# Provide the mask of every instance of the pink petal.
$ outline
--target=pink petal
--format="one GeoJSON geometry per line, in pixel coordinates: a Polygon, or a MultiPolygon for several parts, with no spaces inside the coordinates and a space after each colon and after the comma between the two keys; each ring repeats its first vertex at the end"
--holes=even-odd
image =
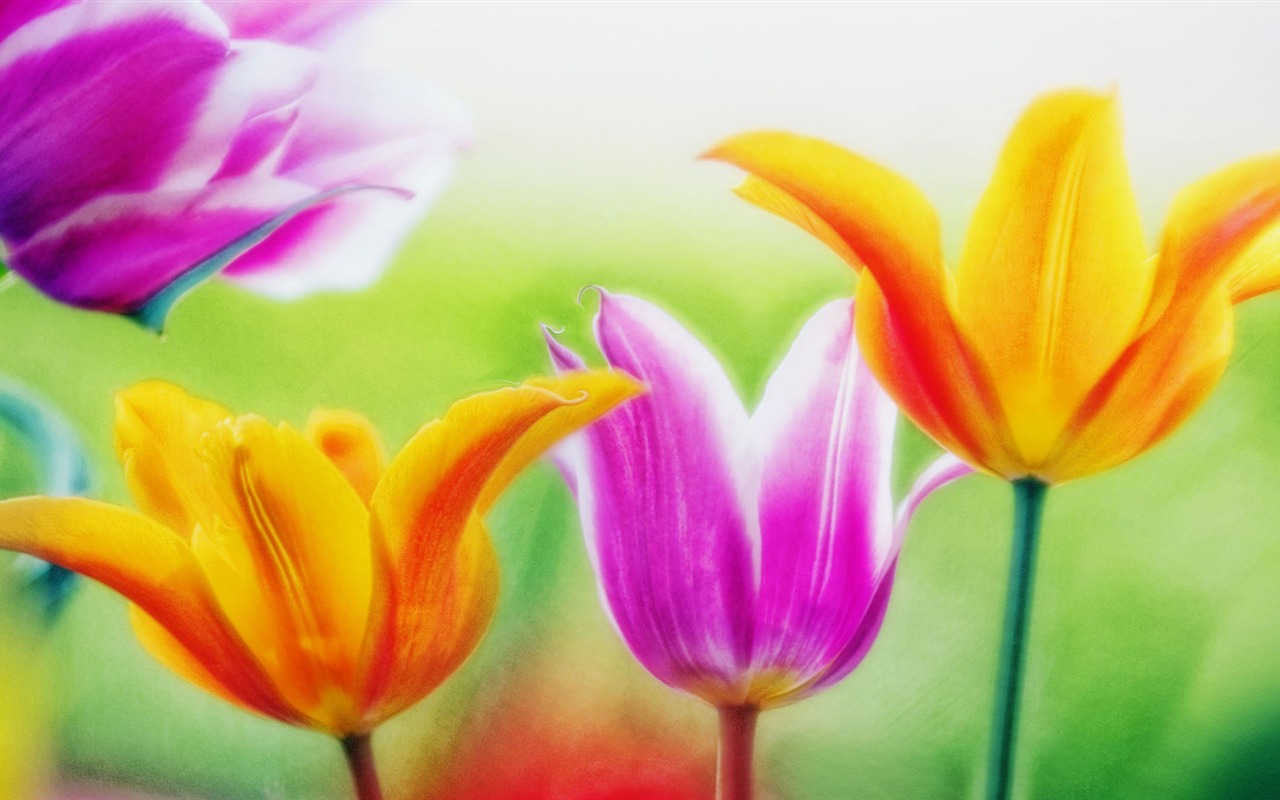
{"type": "Polygon", "coordinates": [[[144,191],[157,185],[189,134],[228,53],[226,31],[218,19],[197,3],[81,3],[68,4],[28,21],[0,43],[0,155],[0,233],[10,245],[19,243],[103,193],[144,191]]]}
{"type": "Polygon", "coordinates": [[[853,301],[840,299],[825,306],[806,324],[770,380],[752,423],[764,459],[759,503],[762,544],[762,569],[757,616],[755,667],[807,676],[821,671],[854,637],[896,552],[893,548],[893,510],[890,483],[896,409],[858,354],[853,333],[853,301]]]}
{"type": "Polygon", "coordinates": [[[53,298],[72,305],[122,313],[134,311],[186,271],[242,235],[312,194],[310,187],[277,180],[243,179],[219,182],[206,188],[176,192],[146,192],[103,197],[87,204],[61,222],[46,228],[8,254],[11,267],[53,298]]]}
{"type": "Polygon", "coordinates": [[[713,684],[732,686],[749,662],[753,581],[753,515],[746,512],[741,465],[752,457],[746,451],[748,418],[722,369],[711,354],[676,321],[651,304],[629,297],[603,294],[595,332],[608,363],[646,383],[649,392],[625,404],[585,431],[577,454],[576,481],[584,531],[593,550],[601,592],[617,626],[634,655],[654,675],[670,685],[691,690],[713,684]]]}
{"type": "Polygon", "coordinates": [[[206,0],[206,4],[225,20],[236,39],[265,39],[283,43],[316,46],[326,43],[342,28],[351,25],[380,4],[368,0],[331,0],[304,2],[300,0],[206,0]]]}
{"type": "Polygon", "coordinates": [[[293,299],[318,290],[362,288],[375,281],[451,176],[456,155],[469,142],[470,132],[465,113],[452,99],[409,81],[326,65],[304,102],[293,135],[277,169],[280,176],[322,189],[353,183],[397,187],[413,193],[411,202],[383,193],[357,193],[299,216],[231,265],[225,274],[250,289],[278,299],[293,299]]]}
{"type": "Polygon", "coordinates": [[[892,560],[886,573],[880,580],[876,588],[875,595],[857,630],[840,653],[836,655],[822,671],[816,680],[796,697],[807,696],[821,691],[840,681],[856,668],[868,653],[883,622],[891,592],[898,554],[912,516],[927,496],[953,481],[973,473],[974,469],[947,452],[922,472],[898,508],[891,552],[892,560]]]}

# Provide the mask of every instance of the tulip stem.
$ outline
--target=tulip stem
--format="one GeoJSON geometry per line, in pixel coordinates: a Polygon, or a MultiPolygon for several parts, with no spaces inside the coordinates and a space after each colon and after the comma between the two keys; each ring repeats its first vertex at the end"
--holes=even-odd
{"type": "Polygon", "coordinates": [[[1002,644],[999,658],[986,799],[991,800],[1007,800],[1011,795],[1019,704],[1029,626],[1036,551],[1048,486],[1037,479],[1029,477],[1013,482],[1015,502],[1013,541],[1002,644]]]}
{"type": "Polygon", "coordinates": [[[759,709],[753,706],[729,706],[719,708],[719,745],[717,771],[717,800],[750,800],[754,797],[753,778],[753,762],[755,731],[759,709]]]}
{"type": "Polygon", "coordinates": [[[357,800],[384,800],[375,765],[371,744],[371,733],[347,735],[340,740],[354,783],[357,800]]]}

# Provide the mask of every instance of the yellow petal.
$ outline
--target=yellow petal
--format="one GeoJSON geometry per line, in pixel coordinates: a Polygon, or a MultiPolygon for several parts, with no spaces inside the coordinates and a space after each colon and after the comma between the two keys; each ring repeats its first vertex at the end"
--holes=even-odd
{"type": "Polygon", "coordinates": [[[1099,382],[1079,410],[1046,466],[1043,478],[1056,483],[1104,471],[1138,455],[1170,434],[1204,401],[1222,376],[1232,348],[1233,315],[1228,294],[1221,288],[1190,315],[1174,324],[1156,326],[1133,343],[1099,382]]]}
{"type": "Polygon", "coordinates": [[[245,416],[222,422],[205,443],[205,453],[234,517],[202,521],[192,545],[228,618],[275,679],[283,695],[322,729],[339,732],[354,714],[358,674],[372,587],[368,512],[343,474],[302,435],[286,425],[273,426],[257,416],[245,416]]]}
{"type": "Polygon", "coordinates": [[[79,498],[25,498],[0,502],[0,548],[23,552],[56,563],[107,585],[135,603],[172,637],[219,683],[243,704],[265,715],[287,721],[298,721],[299,715],[285,702],[257,660],[248,652],[221,612],[186,542],[172,531],[136,513],[110,505],[79,498]]]}
{"type": "Polygon", "coordinates": [[[362,500],[367,503],[386,464],[385,450],[376,428],[363,416],[354,412],[337,410],[317,410],[309,418],[306,431],[308,437],[324,455],[330,459],[346,477],[362,500]]]}
{"type": "Polygon", "coordinates": [[[119,393],[116,398],[115,445],[131,493],[142,512],[184,536],[190,536],[197,520],[217,512],[220,501],[208,475],[207,465],[198,454],[198,444],[202,436],[232,414],[223,406],[192,396],[179,387],[160,381],[146,381],[119,393]]]}
{"type": "MultiPolygon", "coordinates": [[[[376,579],[387,581],[376,589],[365,658],[369,664],[367,706],[382,706],[384,696],[400,695],[389,672],[398,662],[403,644],[420,626],[432,624],[429,613],[410,611],[444,584],[458,603],[480,589],[440,577],[450,572],[472,515],[480,515],[521,468],[559,438],[592,421],[640,389],[632,380],[616,373],[568,373],[555,379],[538,379],[523,386],[478,394],[455,403],[442,419],[425,425],[391,462],[375,490],[370,506],[373,546],[385,550],[388,576],[375,569],[376,579]]],[[[448,606],[443,598],[423,607],[448,606]]],[[[419,663],[415,668],[432,670],[433,666],[419,663]]]]}
{"type": "Polygon", "coordinates": [[[772,130],[734,136],[708,151],[703,157],[734,164],[752,175],[738,192],[746,199],[795,222],[829,243],[832,233],[847,247],[836,247],[838,253],[855,265],[864,264],[875,273],[892,304],[896,299],[898,279],[889,278],[888,271],[901,276],[902,282],[939,284],[942,267],[940,229],[934,210],[919,190],[906,179],[862,157],[819,139],[772,130]]]}
{"type": "Polygon", "coordinates": [[[1009,438],[989,374],[954,321],[951,279],[942,262],[939,226],[933,209],[916,187],[902,177],[866,159],[821,140],[778,132],[762,132],[733,137],[714,148],[705,156],[731,163],[751,173],[739,191],[745,198],[796,223],[830,245],[853,266],[866,265],[859,290],[858,336],[869,365],[889,393],[927,433],[977,464],[997,472],[1005,466],[995,455],[1007,447],[1009,438]]]}
{"type": "Polygon", "coordinates": [[[564,437],[603,416],[619,404],[643,391],[641,384],[620,373],[604,371],[568,372],[554,378],[533,378],[526,381],[524,386],[542,388],[570,402],[539,420],[522,435],[493,471],[476,503],[477,513],[484,515],[507,487],[528,465],[564,437]]]}
{"type": "Polygon", "coordinates": [[[770,182],[756,175],[748,175],[734,191],[741,198],[765,210],[775,214],[791,222],[815,237],[858,271],[863,265],[853,249],[829,223],[793,196],[770,182]]]}
{"type": "Polygon", "coordinates": [[[1233,302],[1238,303],[1256,296],[1280,289],[1280,225],[1273,225],[1255,238],[1242,254],[1235,259],[1228,280],[1228,289],[1233,302]]]}
{"type": "Polygon", "coordinates": [[[1082,91],[1066,91],[1047,95],[1031,105],[1014,128],[1004,148],[994,176],[975,213],[957,273],[957,315],[991,371],[1023,461],[1032,466],[1042,462],[1085,395],[1134,336],[1149,299],[1151,279],[1139,217],[1124,158],[1118,112],[1113,97],[1082,91]]]}

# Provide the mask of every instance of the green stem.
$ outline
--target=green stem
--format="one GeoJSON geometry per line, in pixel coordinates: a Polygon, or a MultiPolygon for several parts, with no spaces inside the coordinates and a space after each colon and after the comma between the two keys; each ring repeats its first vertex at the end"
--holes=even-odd
{"type": "Polygon", "coordinates": [[[1011,795],[1019,704],[1029,626],[1037,543],[1048,486],[1034,478],[1024,478],[1013,483],[1015,500],[1013,542],[1002,645],[999,658],[989,765],[986,800],[1007,800],[1011,795]]]}
{"type": "Polygon", "coordinates": [[[371,745],[371,733],[348,735],[340,740],[354,783],[357,800],[384,800],[376,770],[371,745]]]}
{"type": "Polygon", "coordinates": [[[719,707],[719,745],[717,771],[717,800],[750,800],[754,797],[753,778],[753,762],[755,730],[759,709],[753,706],[719,707]]]}

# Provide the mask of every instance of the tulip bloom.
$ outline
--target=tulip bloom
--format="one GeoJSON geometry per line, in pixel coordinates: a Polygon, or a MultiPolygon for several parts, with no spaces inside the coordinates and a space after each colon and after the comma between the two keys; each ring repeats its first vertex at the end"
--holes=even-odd
{"type": "MultiPolygon", "coordinates": [[[[578,500],[585,536],[605,604],[630,651],[658,680],[718,707],[721,717],[720,791],[723,798],[751,797],[750,751],[757,711],[794,702],[835,684],[858,665],[871,647],[885,614],[900,546],[912,512],[929,492],[971,470],[949,455],[924,473],[895,515],[890,494],[890,467],[896,411],[863,362],[853,341],[853,304],[847,300],[830,303],[808,322],[767,385],[758,410],[749,417],[719,363],[698,340],[657,307],[635,298],[603,294],[596,326],[596,340],[610,366],[645,382],[649,391],[565,445],[560,467],[578,500]]],[[[559,370],[581,370],[581,359],[549,338],[554,363],[559,370]]]]}
{"type": "Polygon", "coordinates": [[[952,453],[1016,484],[1018,520],[1000,689],[991,797],[1006,797],[1034,549],[1046,486],[1099,472],[1136,456],[1169,435],[1206,397],[1222,376],[1232,345],[1233,304],[1280,286],[1280,155],[1242,161],[1187,187],[1176,199],[1156,255],[1148,256],[1123,153],[1115,97],[1083,91],[1061,91],[1036,100],[1015,126],[979,206],[954,274],[943,263],[935,213],[914,185],[882,167],[823,141],[779,132],[750,133],[727,140],[707,154],[751,173],[738,191],[746,199],[803,226],[860,271],[858,338],[872,370],[910,418],[952,453]]]}
{"type": "Polygon", "coordinates": [[[317,412],[306,434],[252,415],[239,416],[163,382],[143,383],[119,395],[115,446],[140,513],[80,498],[24,498],[0,503],[0,547],[33,554],[99,580],[128,598],[135,633],[151,654],[185,679],[245,709],[342,739],[362,798],[378,797],[367,739],[373,727],[423,698],[459,666],[479,641],[493,613],[497,590],[497,566],[483,516],[511,479],[549,444],[604,413],[639,389],[632,381],[610,372],[580,372],[468,397],[418,432],[388,464],[375,431],[363,417],[349,412],[317,412]]]}
{"type": "Polygon", "coordinates": [[[193,285],[228,266],[226,275],[269,295],[287,299],[320,288],[357,288],[370,282],[442,183],[467,131],[461,114],[450,101],[322,56],[318,49],[371,4],[362,3],[93,2],[89,0],[53,0],[0,6],[0,114],[7,121],[0,136],[0,260],[46,295],[73,306],[127,315],[158,329],[172,303],[193,285]]]}

